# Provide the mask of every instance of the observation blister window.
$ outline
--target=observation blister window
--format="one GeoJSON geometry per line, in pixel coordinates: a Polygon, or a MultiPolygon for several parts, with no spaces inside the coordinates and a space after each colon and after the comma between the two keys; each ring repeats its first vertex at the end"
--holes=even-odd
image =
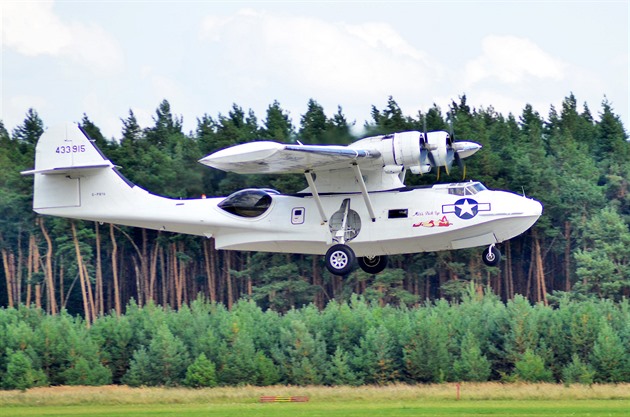
{"type": "Polygon", "coordinates": [[[267,191],[259,189],[246,189],[234,193],[227,197],[217,205],[223,210],[232,214],[242,217],[252,218],[260,216],[268,210],[272,202],[272,197],[267,191]]]}

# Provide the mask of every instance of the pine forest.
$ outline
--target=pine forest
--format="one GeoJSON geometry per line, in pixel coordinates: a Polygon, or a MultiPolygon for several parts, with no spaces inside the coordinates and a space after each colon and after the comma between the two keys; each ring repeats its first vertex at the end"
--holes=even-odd
{"type": "MultiPolygon", "coordinates": [[[[308,187],[303,175],[240,175],[211,169],[198,163],[199,158],[225,147],[256,140],[346,145],[364,136],[412,130],[454,130],[456,140],[476,141],[484,147],[466,162],[466,179],[478,180],[491,189],[507,190],[534,198],[544,205],[543,215],[527,233],[499,245],[504,257],[498,267],[486,267],[480,259],[483,248],[391,256],[388,269],[375,276],[358,270],[343,278],[329,274],[321,256],[216,250],[212,239],[114,225],[39,216],[32,211],[32,177],[19,174],[33,167],[35,145],[47,126],[34,108],[28,111],[22,124],[9,131],[0,120],[0,369],[0,389],[23,389],[40,385],[96,385],[109,384],[186,386],[308,384],[345,385],[463,381],[562,381],[566,383],[630,382],[630,142],[620,118],[606,98],[594,113],[571,94],[544,116],[528,104],[519,115],[503,115],[490,108],[471,108],[463,95],[443,109],[436,105],[411,117],[389,96],[383,108],[370,107],[370,121],[361,126],[347,119],[340,106],[332,114],[311,98],[295,127],[290,114],[277,101],[269,105],[263,119],[235,104],[226,114],[198,116],[195,131],[183,132],[183,117],[175,113],[166,99],[157,105],[152,126],[141,127],[132,110],[121,121],[121,136],[107,139],[85,113],[80,123],[97,145],[130,181],[155,194],[175,198],[228,195],[242,188],[269,188],[292,194],[308,187]]],[[[447,174],[406,175],[407,186],[461,181],[463,173],[456,166],[447,174]]]]}

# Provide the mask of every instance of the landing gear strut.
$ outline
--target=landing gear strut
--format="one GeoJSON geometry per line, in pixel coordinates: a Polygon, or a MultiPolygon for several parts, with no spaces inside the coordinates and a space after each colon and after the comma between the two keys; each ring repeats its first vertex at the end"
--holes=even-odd
{"type": "Polygon", "coordinates": [[[494,244],[493,244],[483,251],[482,258],[484,263],[488,266],[497,266],[501,259],[501,252],[496,248],[494,244]]]}
{"type": "Polygon", "coordinates": [[[356,257],[354,251],[348,246],[344,244],[335,244],[329,248],[325,256],[325,261],[326,267],[332,274],[342,276],[349,274],[356,267],[356,257]]]}

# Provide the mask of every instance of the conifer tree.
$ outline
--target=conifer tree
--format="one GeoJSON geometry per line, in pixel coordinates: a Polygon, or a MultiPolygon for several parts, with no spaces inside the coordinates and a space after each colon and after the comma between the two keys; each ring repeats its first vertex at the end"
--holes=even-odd
{"type": "Polygon", "coordinates": [[[135,351],[128,370],[122,378],[121,382],[132,387],[157,385],[158,383],[153,381],[153,376],[151,372],[151,359],[145,347],[143,345],[135,351]]]}
{"type": "Polygon", "coordinates": [[[460,344],[461,353],[459,358],[454,361],[453,367],[456,378],[463,381],[468,381],[483,382],[487,381],[491,373],[491,365],[486,356],[482,354],[478,341],[472,332],[469,329],[464,335],[460,344]]]}
{"type": "Polygon", "coordinates": [[[328,368],[326,371],[324,382],[329,385],[359,385],[360,380],[352,369],[351,364],[351,360],[348,353],[344,351],[341,347],[337,346],[335,351],[330,360],[328,368]]]}
{"type": "Polygon", "coordinates": [[[328,126],[327,123],[327,119],[322,106],[312,99],[309,99],[307,106],[307,110],[305,114],[301,116],[300,125],[302,126],[298,132],[299,141],[306,144],[324,144],[323,140],[328,126]]]}
{"type": "Polygon", "coordinates": [[[515,375],[518,380],[529,382],[551,382],[553,377],[552,371],[546,367],[543,358],[532,350],[528,348],[519,360],[516,361],[515,366],[515,375]]]}
{"type": "Polygon", "coordinates": [[[587,385],[591,385],[594,381],[595,371],[592,366],[588,363],[583,362],[577,354],[574,354],[570,363],[565,366],[562,371],[562,381],[567,386],[573,383],[578,383],[587,385]]]}
{"type": "Polygon", "coordinates": [[[358,346],[354,348],[353,366],[363,383],[382,385],[395,380],[399,378],[400,374],[396,366],[396,352],[397,346],[388,329],[383,324],[376,327],[370,327],[361,339],[358,346]]]}
{"type": "Polygon", "coordinates": [[[261,138],[268,139],[280,142],[289,142],[293,136],[294,128],[290,120],[289,113],[284,111],[278,101],[274,101],[274,103],[268,107],[266,114],[266,118],[263,123],[264,125],[260,132],[261,138]]]}
{"type": "Polygon", "coordinates": [[[96,386],[112,384],[112,372],[101,364],[96,362],[94,356],[87,359],[81,356],[74,359],[68,368],[63,373],[64,380],[66,385],[75,385],[96,386]]]}
{"type": "Polygon", "coordinates": [[[258,351],[255,356],[256,370],[256,379],[255,384],[259,386],[265,386],[274,385],[280,382],[280,373],[278,368],[274,362],[262,351],[258,351]]]}
{"type": "Polygon", "coordinates": [[[85,112],[80,123],[81,128],[87,133],[90,139],[94,140],[98,148],[107,153],[109,149],[109,142],[105,138],[102,133],[99,127],[92,122],[88,117],[85,112]]]}
{"type": "Polygon", "coordinates": [[[207,359],[204,353],[201,353],[193,363],[187,368],[185,380],[184,381],[184,385],[195,388],[209,387],[213,387],[217,386],[216,369],[214,363],[207,359]]]}
{"type": "Polygon", "coordinates": [[[448,332],[443,322],[438,318],[434,315],[425,318],[418,324],[409,340],[405,344],[403,354],[405,368],[407,375],[412,381],[425,382],[443,382],[450,380],[452,371],[452,356],[449,350],[448,341],[448,332]]]}
{"type": "Polygon", "coordinates": [[[380,111],[374,106],[372,106],[371,114],[373,123],[371,124],[366,124],[369,134],[384,134],[407,130],[411,130],[413,127],[413,121],[408,117],[404,116],[401,108],[391,95],[389,96],[386,108],[380,111]]]}
{"type": "Polygon", "coordinates": [[[6,372],[0,380],[2,382],[1,386],[5,389],[17,389],[23,391],[31,387],[48,385],[47,379],[44,373],[40,370],[34,368],[31,359],[22,351],[19,350],[8,355],[8,362],[6,368],[6,372]]]}
{"type": "Polygon", "coordinates": [[[189,356],[186,348],[179,338],[173,335],[166,325],[161,325],[149,346],[148,353],[151,362],[150,371],[155,384],[171,386],[180,384],[184,377],[187,368],[189,364],[189,356]]]}
{"type": "Polygon", "coordinates": [[[630,292],[630,232],[627,225],[618,213],[612,208],[607,207],[600,212],[592,216],[590,221],[584,225],[583,240],[582,248],[577,250],[574,254],[577,268],[576,274],[580,280],[575,286],[574,291],[581,293],[589,293],[594,294],[601,298],[618,299],[630,292]]]}
{"type": "Polygon", "coordinates": [[[222,362],[218,377],[221,384],[230,385],[248,385],[256,383],[257,376],[256,351],[251,336],[242,331],[238,330],[233,335],[227,352],[222,362]]]}
{"type": "Polygon", "coordinates": [[[12,133],[13,139],[21,143],[34,147],[41,136],[44,132],[44,124],[35,109],[29,108],[23,124],[15,128],[12,133]]]}
{"type": "Polygon", "coordinates": [[[598,382],[610,382],[614,383],[623,381],[628,378],[629,368],[628,347],[623,345],[619,336],[607,321],[602,320],[600,331],[591,354],[591,362],[596,370],[595,380],[598,382]]]}

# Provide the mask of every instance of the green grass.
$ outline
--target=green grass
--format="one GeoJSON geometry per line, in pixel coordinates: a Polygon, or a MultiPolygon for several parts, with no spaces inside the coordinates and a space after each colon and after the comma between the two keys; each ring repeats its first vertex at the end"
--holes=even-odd
{"type": "Polygon", "coordinates": [[[108,406],[100,405],[78,406],[47,406],[11,407],[3,408],[2,416],[56,416],[60,417],[71,416],[110,417],[119,416],[132,417],[153,416],[176,417],[218,416],[227,417],[267,416],[282,417],[319,416],[335,417],[392,416],[556,416],[629,416],[630,402],[626,400],[545,401],[535,400],[487,400],[477,401],[465,400],[457,402],[429,401],[400,402],[394,401],[336,403],[266,404],[210,404],[124,405],[108,406]]]}
{"type": "Polygon", "coordinates": [[[597,416],[630,416],[630,385],[596,385],[591,387],[577,386],[567,387],[551,384],[461,384],[461,400],[456,400],[456,384],[411,386],[395,385],[384,387],[250,387],[195,390],[154,388],[100,387],[59,387],[29,390],[25,392],[11,391],[0,392],[0,413],[1,417],[26,416],[88,416],[93,417],[116,416],[135,417],[148,416],[199,417],[203,416],[244,417],[270,416],[283,417],[320,416],[324,417],[385,416],[597,416]],[[260,395],[306,395],[310,397],[309,403],[258,403],[260,395]]]}

